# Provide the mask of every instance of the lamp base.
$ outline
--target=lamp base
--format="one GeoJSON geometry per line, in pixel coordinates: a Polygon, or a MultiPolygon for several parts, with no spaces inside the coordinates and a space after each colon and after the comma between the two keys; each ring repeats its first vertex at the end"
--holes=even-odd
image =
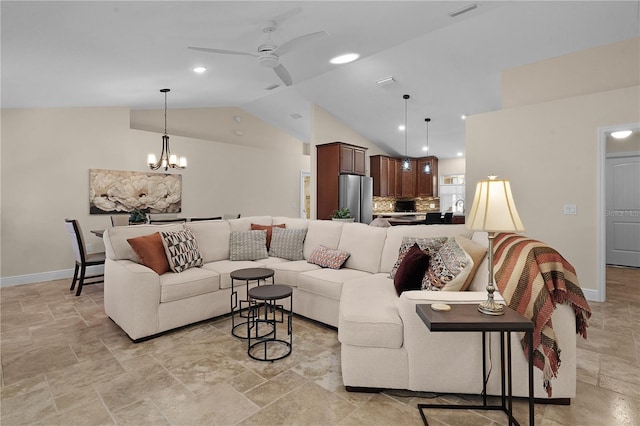
{"type": "Polygon", "coordinates": [[[484,314],[497,316],[504,315],[504,306],[500,304],[494,303],[496,302],[491,298],[478,306],[478,311],[484,314]]]}

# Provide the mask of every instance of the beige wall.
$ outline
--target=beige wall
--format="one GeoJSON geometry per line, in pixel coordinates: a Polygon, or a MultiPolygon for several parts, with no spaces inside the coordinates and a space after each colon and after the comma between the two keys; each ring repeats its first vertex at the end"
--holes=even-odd
{"type": "Polygon", "coordinates": [[[466,166],[466,158],[456,158],[454,159],[440,159],[438,162],[438,173],[440,177],[448,175],[456,175],[465,174],[466,166]]]}
{"type": "Polygon", "coordinates": [[[366,174],[370,175],[369,165],[370,165],[369,157],[373,155],[389,155],[376,145],[352,129],[338,118],[316,105],[312,105],[311,112],[310,161],[312,183],[311,184],[311,214],[312,218],[316,218],[316,187],[317,183],[316,162],[316,151],[315,146],[317,145],[339,141],[367,148],[366,170],[366,174]]]}
{"type": "MultiPolygon", "coordinates": [[[[146,171],[146,156],[150,151],[159,155],[161,139],[158,133],[130,129],[130,112],[128,108],[61,108],[57,109],[30,109],[2,110],[1,207],[1,267],[2,284],[35,281],[68,274],[73,265],[73,256],[63,223],[65,216],[79,219],[88,243],[95,249],[102,248],[101,240],[91,235],[88,230],[104,228],[109,224],[109,216],[89,215],[88,198],[89,168],[146,171]]],[[[224,213],[239,212],[246,216],[259,214],[293,216],[299,216],[299,200],[300,170],[309,170],[309,158],[296,149],[286,152],[280,149],[277,140],[273,148],[266,139],[262,148],[171,135],[172,150],[188,157],[189,167],[179,172],[183,175],[183,216],[220,215],[224,213]]],[[[265,134],[274,131],[270,126],[263,124],[265,134]]],[[[235,128],[233,123],[226,128],[230,132],[235,128]]],[[[302,143],[292,142],[298,148],[302,143]]],[[[179,124],[175,116],[173,123],[179,124]]]]}
{"type": "Polygon", "coordinates": [[[502,74],[502,100],[503,108],[532,104],[621,88],[640,85],[640,38],[635,38],[608,45],[594,48],[506,70],[502,74]]]}
{"type": "MultiPolygon", "coordinates": [[[[521,106],[469,117],[466,122],[466,199],[472,199],[476,181],[492,173],[511,180],[514,197],[528,236],[544,241],[559,250],[576,268],[581,285],[588,297],[596,300],[600,286],[598,274],[602,266],[598,254],[599,245],[604,245],[598,234],[599,203],[600,163],[604,148],[599,140],[599,129],[607,127],[640,121],[640,85],[628,87],[629,81],[626,77],[606,83],[609,88],[618,84],[620,88],[601,90],[600,75],[610,75],[612,79],[619,74],[596,70],[588,73],[595,80],[591,86],[589,79],[581,79],[581,87],[576,91],[581,93],[548,100],[543,93],[538,101],[521,102],[521,106]],[[563,204],[576,204],[578,215],[563,215],[563,204]]],[[[532,91],[558,87],[557,82],[568,81],[581,61],[580,54],[572,54],[569,66],[563,67],[564,60],[557,58],[544,63],[518,69],[519,78],[528,83],[532,91]]],[[[613,55],[605,49],[597,49],[604,56],[602,61],[593,60],[593,50],[584,52],[584,66],[609,68],[621,64],[606,61],[613,55]]],[[[614,57],[619,48],[617,44],[612,46],[614,57]]],[[[504,93],[505,100],[510,98],[510,93],[504,93]]],[[[632,70],[638,65],[629,64],[632,70]]]]}

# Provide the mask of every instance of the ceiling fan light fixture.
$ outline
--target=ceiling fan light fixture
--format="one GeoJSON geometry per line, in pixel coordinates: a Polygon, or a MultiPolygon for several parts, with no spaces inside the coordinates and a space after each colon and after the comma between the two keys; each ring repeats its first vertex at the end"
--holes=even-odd
{"type": "Polygon", "coordinates": [[[356,60],[360,57],[360,55],[356,53],[348,53],[346,54],[340,55],[333,58],[329,61],[330,63],[335,65],[344,64],[352,62],[356,60]]]}

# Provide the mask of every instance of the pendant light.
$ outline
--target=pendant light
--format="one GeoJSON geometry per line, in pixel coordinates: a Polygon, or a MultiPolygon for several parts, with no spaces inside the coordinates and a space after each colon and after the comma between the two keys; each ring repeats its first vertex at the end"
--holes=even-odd
{"type": "Polygon", "coordinates": [[[163,167],[165,171],[171,168],[185,169],[187,166],[187,161],[185,157],[178,157],[177,154],[171,154],[169,146],[169,137],[167,134],[167,94],[171,89],[161,89],[160,92],[164,94],[165,99],[164,112],[164,133],[162,137],[162,151],[158,160],[154,153],[148,154],[148,159],[147,163],[151,170],[156,170],[163,167]]]}
{"type": "MultiPolygon", "coordinates": [[[[425,118],[425,121],[427,124],[426,142],[427,152],[429,155],[429,124],[431,120],[430,118],[425,118]]],[[[427,161],[424,166],[423,170],[424,174],[430,174],[432,173],[431,166],[431,161],[427,161]]]]}
{"type": "Polygon", "coordinates": [[[411,162],[408,156],[408,134],[407,111],[407,105],[410,95],[406,94],[402,96],[405,101],[405,122],[404,126],[405,138],[405,156],[402,162],[401,169],[404,171],[411,171],[411,162]]]}

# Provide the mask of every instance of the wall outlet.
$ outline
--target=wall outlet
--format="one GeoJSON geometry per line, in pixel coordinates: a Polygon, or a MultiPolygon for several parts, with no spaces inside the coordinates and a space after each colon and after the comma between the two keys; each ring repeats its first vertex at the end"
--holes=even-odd
{"type": "Polygon", "coordinates": [[[377,203],[374,203],[374,209],[377,209],[377,203]]]}
{"type": "Polygon", "coordinates": [[[433,208],[431,209],[435,208],[435,204],[434,203],[430,203],[432,204],[429,204],[429,208],[433,208]]]}
{"type": "Polygon", "coordinates": [[[87,252],[92,252],[92,245],[93,244],[89,243],[84,244],[86,245],[86,248],[87,252]]]}
{"type": "Polygon", "coordinates": [[[563,210],[564,215],[577,215],[577,206],[573,204],[565,204],[563,210]]]}

